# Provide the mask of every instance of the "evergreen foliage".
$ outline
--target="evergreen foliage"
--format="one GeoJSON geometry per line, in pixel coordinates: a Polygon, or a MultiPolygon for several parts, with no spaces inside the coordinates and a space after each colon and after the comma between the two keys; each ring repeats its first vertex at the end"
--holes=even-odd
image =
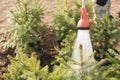
{"type": "MultiPolygon", "coordinates": [[[[58,1],[57,6],[57,10],[55,14],[54,25],[53,25],[56,31],[56,35],[58,38],[59,43],[60,45],[60,49],[62,49],[61,52],[62,50],[63,54],[65,53],[69,53],[67,54],[70,55],[74,41],[75,37],[76,37],[77,29],[77,24],[80,18],[80,11],[81,5],[81,1],[77,2],[79,1],[73,0],[68,0],[70,1],[66,0],[61,0],[63,1],[58,1]]],[[[87,10],[89,14],[88,15],[89,18],[92,18],[93,14],[92,13],[92,7],[89,3],[89,1],[87,1],[86,4],[87,10]]]]}
{"type": "Polygon", "coordinates": [[[105,57],[106,56],[108,55],[105,53],[110,53],[111,56],[112,54],[113,53],[109,52],[109,48],[110,49],[114,50],[115,48],[118,44],[120,40],[120,35],[119,37],[120,34],[119,33],[120,29],[119,29],[115,20],[113,19],[114,20],[110,20],[106,17],[102,18],[104,19],[99,19],[97,20],[97,24],[93,24],[91,27],[91,32],[90,30],[91,34],[92,38],[91,38],[93,43],[93,47],[97,54],[94,56],[98,59],[101,58],[101,59],[105,57]]]}
{"type": "MultiPolygon", "coordinates": [[[[5,74],[3,76],[5,80],[81,80],[113,80],[111,79],[119,80],[120,67],[119,63],[120,59],[119,60],[120,55],[119,55],[115,53],[116,57],[117,58],[111,59],[104,59],[99,62],[93,63],[86,63],[86,61],[80,70],[80,72],[73,67],[72,65],[76,65],[75,64],[75,62],[70,58],[66,56],[64,58],[58,57],[57,58],[57,62],[59,62],[59,65],[56,65],[53,70],[53,71],[49,73],[48,71],[48,67],[46,65],[44,68],[40,67],[40,62],[36,59],[37,55],[33,52],[30,58],[27,57],[26,54],[17,54],[17,56],[15,58],[10,56],[9,57],[11,61],[11,63],[8,67],[5,74]],[[112,61],[112,65],[106,66],[102,66],[107,60],[112,61]],[[68,60],[67,62],[65,61],[68,60]]],[[[79,64],[77,64],[76,62],[77,65],[81,65],[79,64]]]]}
{"type": "MultiPolygon", "coordinates": [[[[81,5],[81,1],[79,2],[75,0],[69,0],[71,1],[65,0],[61,0],[63,1],[58,1],[57,7],[57,11],[55,15],[54,25],[52,26],[54,26],[56,31],[56,35],[58,36],[59,40],[61,40],[61,41],[66,38],[67,34],[69,34],[69,31],[72,30],[74,32],[76,32],[77,28],[77,26],[76,26],[80,18],[80,11],[81,5]],[[72,4],[69,4],[70,3],[72,4]]],[[[92,16],[92,10],[91,12],[92,9],[90,4],[89,3],[88,1],[87,4],[87,8],[89,15],[88,15],[90,19],[92,16]]]]}
{"type": "MultiPolygon", "coordinates": [[[[11,63],[8,66],[5,70],[3,77],[6,80],[119,80],[120,78],[120,63],[119,65],[120,59],[120,55],[114,51],[115,46],[118,44],[120,38],[119,35],[119,30],[116,25],[116,21],[114,19],[111,21],[106,18],[106,17],[97,21],[97,24],[91,23],[91,31],[90,29],[91,34],[91,38],[93,43],[93,47],[99,60],[95,63],[87,63],[87,61],[82,65],[81,66],[79,74],[77,69],[77,72],[73,66],[74,65],[81,65],[79,64],[74,61],[69,57],[72,51],[72,48],[76,34],[77,30],[77,26],[76,26],[79,19],[79,13],[81,5],[81,2],[80,4],[75,1],[77,0],[73,0],[74,3],[68,4],[68,1],[66,0],[63,1],[62,4],[58,2],[58,13],[56,13],[54,23],[54,27],[56,31],[56,34],[58,38],[61,42],[60,43],[60,47],[59,54],[56,58],[54,62],[50,64],[54,64],[58,63],[60,64],[55,65],[52,72],[49,72],[48,67],[48,66],[43,67],[43,69],[40,65],[40,61],[36,59],[38,55],[30,48],[28,47],[28,43],[31,43],[36,44],[37,41],[41,39],[38,38],[40,33],[39,28],[41,21],[43,13],[43,10],[42,3],[38,5],[36,2],[35,5],[32,5],[33,0],[29,0],[32,2],[24,2],[25,0],[22,3],[18,1],[18,6],[16,11],[10,11],[12,12],[11,19],[11,23],[10,28],[8,32],[10,36],[10,40],[7,45],[7,46],[14,47],[16,46],[18,53],[15,57],[8,56],[11,63]],[[30,53],[32,52],[31,56],[29,58],[26,54],[22,54],[26,52],[26,53],[30,53]],[[103,59],[104,55],[108,58],[103,59]],[[106,64],[106,62],[108,63],[109,62],[111,64],[106,64]],[[109,55],[111,54],[115,56],[113,56],[109,55]],[[22,8],[22,13],[21,11],[22,8]]],[[[92,12],[91,5],[87,2],[87,7],[90,20],[92,17],[92,12]]]]}
{"type": "Polygon", "coordinates": [[[7,28],[6,31],[7,29],[7,34],[9,37],[9,39],[7,43],[6,44],[7,47],[12,47],[12,48],[16,47],[16,50],[18,54],[18,50],[20,52],[26,53],[30,53],[34,51],[35,51],[34,47],[32,46],[37,44],[37,41],[40,41],[40,26],[42,22],[42,17],[44,13],[44,4],[41,2],[36,1],[38,0],[27,0],[21,1],[23,0],[17,0],[17,6],[16,4],[15,9],[10,11],[10,13],[9,20],[10,24],[7,28]]]}
{"type": "Polygon", "coordinates": [[[30,58],[27,57],[26,54],[21,53],[16,55],[16,57],[13,57],[9,56],[9,57],[11,64],[9,64],[5,74],[3,76],[5,80],[41,80],[39,79],[45,80],[47,78],[48,70],[48,66],[44,67],[45,68],[40,67],[40,61],[37,60],[37,56],[35,52],[32,53],[30,58]]]}

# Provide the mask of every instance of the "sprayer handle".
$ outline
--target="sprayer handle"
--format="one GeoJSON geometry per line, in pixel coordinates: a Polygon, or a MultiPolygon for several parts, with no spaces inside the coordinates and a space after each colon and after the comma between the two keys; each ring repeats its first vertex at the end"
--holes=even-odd
{"type": "Polygon", "coordinates": [[[82,8],[85,8],[85,0],[82,0],[82,8]]]}

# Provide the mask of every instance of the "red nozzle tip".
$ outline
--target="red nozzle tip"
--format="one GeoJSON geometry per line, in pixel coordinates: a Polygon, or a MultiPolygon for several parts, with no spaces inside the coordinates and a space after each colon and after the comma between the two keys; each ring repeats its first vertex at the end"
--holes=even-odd
{"type": "Polygon", "coordinates": [[[78,23],[78,28],[81,29],[79,28],[84,29],[89,29],[90,27],[89,21],[87,17],[87,12],[85,8],[82,8],[81,11],[80,17],[81,15],[81,17],[78,23]]]}

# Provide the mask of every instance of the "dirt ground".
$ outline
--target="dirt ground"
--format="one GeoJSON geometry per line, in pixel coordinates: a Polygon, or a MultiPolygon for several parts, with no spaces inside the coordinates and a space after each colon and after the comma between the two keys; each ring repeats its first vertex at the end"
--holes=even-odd
{"type": "MultiPolygon", "coordinates": [[[[16,1],[17,0],[0,0],[0,34],[2,32],[2,28],[6,26],[7,25],[7,21],[6,21],[8,13],[8,11],[12,8],[16,1]]],[[[56,0],[44,0],[46,3],[47,4],[46,9],[47,9],[45,13],[46,13],[45,18],[45,20],[43,21],[48,22],[48,21],[51,22],[53,20],[52,15],[53,17],[53,13],[55,9],[55,6],[56,0]]],[[[120,10],[120,0],[110,0],[112,1],[111,6],[111,11],[112,15],[116,16],[117,14],[120,10]]]]}
{"type": "MultiPolygon", "coordinates": [[[[8,13],[11,8],[13,8],[14,3],[15,5],[16,0],[0,0],[0,34],[5,31],[3,29],[6,25],[7,27],[7,21],[8,13]]],[[[53,12],[55,11],[55,7],[56,3],[57,0],[42,0],[45,1],[47,5],[46,8],[44,19],[44,22],[48,23],[49,25],[50,23],[53,19],[53,12]]],[[[119,11],[120,13],[120,0],[110,0],[112,1],[111,6],[111,14],[114,16],[116,16],[119,11]]],[[[0,57],[0,70],[2,66],[1,65],[4,65],[6,60],[6,57],[4,57],[0,56],[0,57]]],[[[1,70],[0,72],[0,77],[1,75],[1,70]]],[[[1,77],[0,80],[2,80],[1,77]]]]}
{"type": "MultiPolygon", "coordinates": [[[[17,3],[14,3],[17,1],[15,0],[0,0],[0,33],[4,32],[3,31],[3,29],[7,24],[7,20],[8,14],[10,9],[14,8],[13,5],[17,3]]],[[[46,8],[44,19],[44,22],[49,22],[49,23],[53,20],[52,16],[53,16],[52,12],[53,13],[55,9],[55,6],[56,0],[43,0],[45,3],[46,5],[47,3],[46,8]]]]}

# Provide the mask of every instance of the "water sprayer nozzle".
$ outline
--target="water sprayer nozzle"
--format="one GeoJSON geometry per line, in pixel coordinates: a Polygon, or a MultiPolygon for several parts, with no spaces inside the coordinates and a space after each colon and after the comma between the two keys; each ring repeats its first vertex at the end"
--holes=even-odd
{"type": "Polygon", "coordinates": [[[89,21],[87,17],[87,13],[86,8],[82,8],[80,14],[80,19],[78,23],[78,29],[89,29],[90,27],[89,21]]]}

